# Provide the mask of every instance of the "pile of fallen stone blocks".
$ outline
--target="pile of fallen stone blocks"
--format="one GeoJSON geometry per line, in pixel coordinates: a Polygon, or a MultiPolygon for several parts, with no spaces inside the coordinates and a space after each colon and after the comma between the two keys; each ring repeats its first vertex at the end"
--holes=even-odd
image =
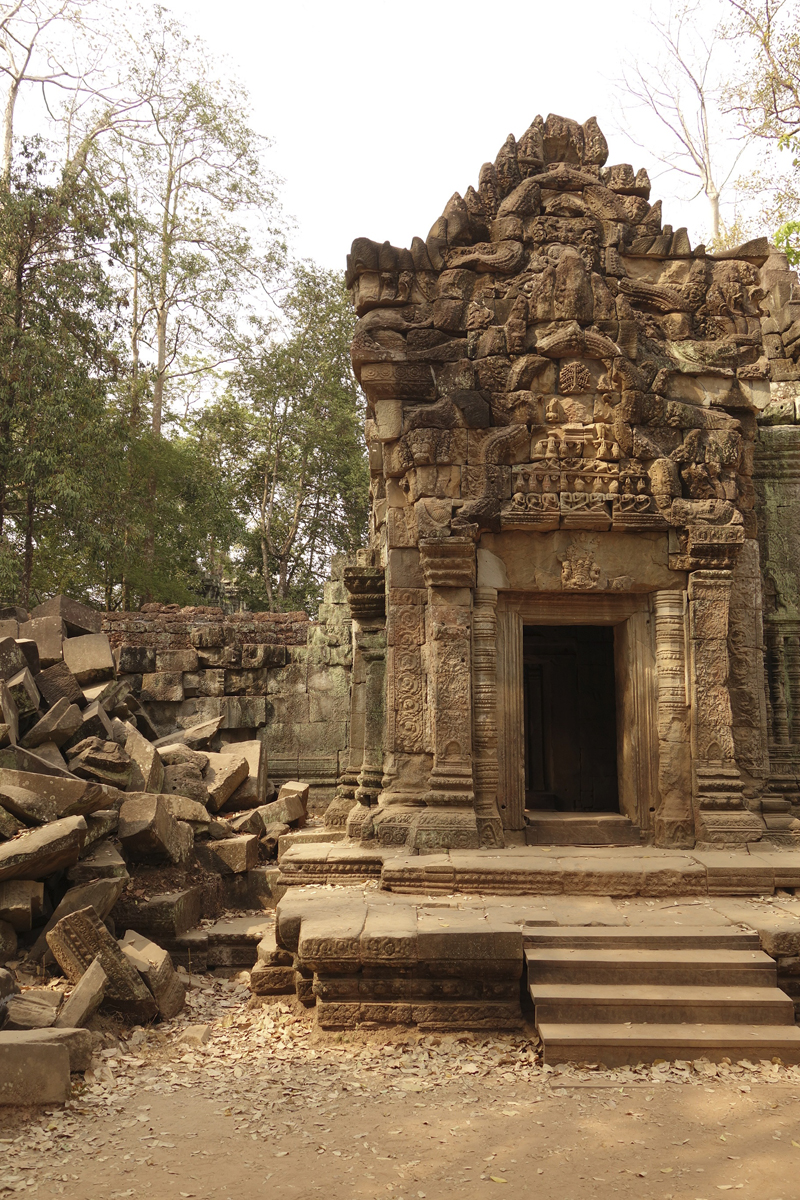
{"type": "MultiPolygon", "coordinates": [[[[128,682],[118,676],[108,637],[99,629],[100,614],[63,596],[32,611],[0,610],[0,963],[16,968],[0,980],[0,1078],[14,1078],[22,1041],[37,1061],[63,1059],[63,1036],[44,1043],[30,1032],[82,1028],[100,1007],[136,1023],[171,1017],[183,1005],[183,990],[174,965],[193,970],[254,965],[263,928],[224,923],[211,934],[199,922],[227,908],[267,908],[276,902],[278,840],[306,823],[309,785],[290,780],[277,792],[269,780],[263,740],[226,741],[219,717],[161,737],[128,682]],[[54,980],[49,972],[60,970],[65,978],[54,980]]],[[[43,1102],[54,1100],[44,1083],[37,1097],[43,1102]]]]}

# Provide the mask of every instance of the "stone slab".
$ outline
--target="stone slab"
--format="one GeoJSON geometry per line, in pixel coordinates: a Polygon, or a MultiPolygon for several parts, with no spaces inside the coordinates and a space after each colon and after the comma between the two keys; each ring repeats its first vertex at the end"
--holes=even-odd
{"type": "Polygon", "coordinates": [[[66,1103],[70,1095],[70,1058],[67,1046],[51,1043],[33,1043],[17,1040],[18,1034],[0,1032],[0,1105],[37,1105],[66,1103]]]}

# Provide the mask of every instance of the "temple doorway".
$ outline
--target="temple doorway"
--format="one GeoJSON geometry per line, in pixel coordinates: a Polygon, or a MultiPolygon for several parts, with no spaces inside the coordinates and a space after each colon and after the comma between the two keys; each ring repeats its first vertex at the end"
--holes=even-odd
{"type": "Polygon", "coordinates": [[[597,813],[616,813],[620,811],[617,771],[617,732],[613,626],[523,626],[525,806],[528,810],[597,813]]]}

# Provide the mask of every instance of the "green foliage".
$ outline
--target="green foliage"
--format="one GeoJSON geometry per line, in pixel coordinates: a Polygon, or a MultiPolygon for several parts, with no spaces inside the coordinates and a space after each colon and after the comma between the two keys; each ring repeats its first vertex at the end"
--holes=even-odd
{"type": "Polygon", "coordinates": [[[788,220],[775,233],[773,239],[776,246],[785,252],[788,262],[792,265],[800,264],[800,220],[788,220]]]}
{"type": "Polygon", "coordinates": [[[198,424],[199,433],[227,478],[231,479],[246,532],[241,547],[238,580],[253,606],[286,609],[316,606],[331,554],[354,550],[363,542],[368,508],[368,476],[362,431],[363,405],[348,356],[354,320],[341,275],[304,262],[294,268],[292,283],[282,308],[283,326],[279,336],[267,338],[257,326],[240,350],[240,358],[225,395],[207,409],[198,424]]]}

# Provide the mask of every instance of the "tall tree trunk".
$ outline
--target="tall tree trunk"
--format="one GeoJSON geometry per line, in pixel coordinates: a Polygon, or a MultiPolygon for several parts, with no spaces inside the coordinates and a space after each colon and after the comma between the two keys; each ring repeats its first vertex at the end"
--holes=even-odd
{"type": "Polygon", "coordinates": [[[34,495],[32,487],[28,486],[26,493],[26,519],[23,564],[23,573],[21,599],[23,607],[27,608],[29,604],[32,581],[32,576],[34,556],[33,533],[35,505],[34,500],[34,495]]]}

